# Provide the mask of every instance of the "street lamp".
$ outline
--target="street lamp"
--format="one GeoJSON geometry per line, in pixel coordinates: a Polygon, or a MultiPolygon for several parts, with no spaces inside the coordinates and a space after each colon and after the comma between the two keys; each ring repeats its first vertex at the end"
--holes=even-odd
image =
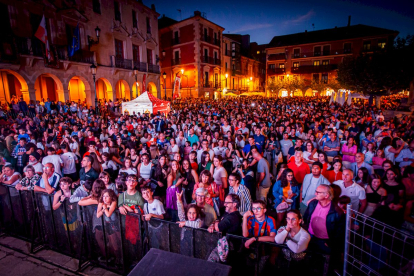
{"type": "Polygon", "coordinates": [[[95,29],[95,33],[96,33],[97,40],[95,40],[90,36],[89,35],[87,36],[88,40],[89,51],[90,50],[91,46],[95,44],[98,44],[99,43],[100,33],[101,29],[97,26],[95,29]]]}
{"type": "Polygon", "coordinates": [[[97,116],[99,113],[99,111],[98,102],[96,88],[96,76],[97,68],[93,63],[90,67],[93,78],[94,85],[95,97],[95,109],[97,116]]]}
{"type": "Polygon", "coordinates": [[[166,100],[166,81],[167,75],[165,71],[162,75],[164,80],[164,84],[165,92],[164,100],[166,100]]]}
{"type": "Polygon", "coordinates": [[[136,84],[136,94],[138,98],[138,84],[137,80],[138,68],[135,66],[134,65],[133,72],[135,76],[136,84]]]}
{"type": "Polygon", "coordinates": [[[227,87],[227,83],[228,73],[225,74],[226,82],[226,89],[227,87]]]}

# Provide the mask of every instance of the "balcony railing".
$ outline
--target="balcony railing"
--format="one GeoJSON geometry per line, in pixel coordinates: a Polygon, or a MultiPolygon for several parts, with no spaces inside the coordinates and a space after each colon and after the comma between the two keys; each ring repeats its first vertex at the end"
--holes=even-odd
{"type": "Polygon", "coordinates": [[[58,46],[57,44],[56,48],[59,60],[78,62],[81,63],[94,63],[94,52],[93,52],[86,50],[79,50],[75,52],[73,56],[68,57],[68,46],[58,46]]]}
{"type": "Polygon", "coordinates": [[[158,73],[158,74],[160,73],[160,69],[158,65],[150,64],[148,64],[148,72],[153,73],[158,73]]]}
{"type": "Polygon", "coordinates": [[[338,64],[332,64],[328,65],[322,65],[318,66],[308,65],[296,67],[293,67],[291,68],[292,72],[299,74],[314,73],[328,72],[329,71],[336,70],[338,66],[336,65],[338,64]]]}
{"type": "Polygon", "coordinates": [[[172,66],[179,65],[181,64],[181,59],[172,59],[171,62],[172,66]]]}
{"type": "Polygon", "coordinates": [[[115,62],[115,64],[112,64],[110,65],[113,67],[125,69],[129,69],[132,70],[133,68],[133,61],[129,59],[125,59],[117,57],[115,57],[112,59],[111,57],[111,63],[112,63],[113,59],[115,62]]]}
{"type": "Polygon", "coordinates": [[[285,72],[285,68],[268,68],[267,70],[267,74],[270,75],[284,74],[285,72]]]}
{"type": "Polygon", "coordinates": [[[173,38],[171,43],[172,45],[176,45],[180,44],[180,38],[178,37],[174,38],[173,38]]]}
{"type": "Polygon", "coordinates": [[[211,37],[207,35],[202,35],[202,41],[206,42],[211,43],[211,37]]]}
{"type": "Polygon", "coordinates": [[[278,54],[273,54],[269,55],[268,59],[269,61],[278,60],[286,60],[287,58],[285,53],[280,53],[278,54]]]}
{"type": "Polygon", "coordinates": [[[134,67],[139,68],[137,69],[141,72],[147,72],[147,63],[136,61],[134,61],[134,67]]]}
{"type": "Polygon", "coordinates": [[[220,39],[213,39],[213,44],[217,46],[220,46],[220,39]]]}
{"type": "Polygon", "coordinates": [[[207,63],[216,65],[220,65],[221,64],[221,60],[220,59],[207,56],[202,56],[202,61],[203,63],[207,63]]]}
{"type": "Polygon", "coordinates": [[[352,49],[338,49],[334,50],[327,50],[323,51],[311,52],[295,53],[290,56],[294,59],[297,58],[305,58],[321,56],[340,55],[346,54],[350,54],[352,53],[352,49]]]}

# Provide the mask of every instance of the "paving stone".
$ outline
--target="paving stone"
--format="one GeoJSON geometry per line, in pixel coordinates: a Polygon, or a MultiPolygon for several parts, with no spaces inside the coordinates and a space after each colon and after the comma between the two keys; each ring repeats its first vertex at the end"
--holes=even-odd
{"type": "Polygon", "coordinates": [[[27,257],[26,261],[33,262],[31,263],[40,264],[44,262],[40,260],[32,257],[27,257]]]}
{"type": "Polygon", "coordinates": [[[28,256],[19,252],[15,251],[13,255],[16,257],[21,258],[23,259],[28,257],[28,256]]]}
{"type": "Polygon", "coordinates": [[[105,276],[119,276],[121,275],[110,271],[108,271],[104,274],[102,275],[105,276]]]}
{"type": "Polygon", "coordinates": [[[71,260],[63,265],[63,267],[68,268],[72,270],[76,270],[78,269],[79,261],[75,259],[71,259],[71,260]]]}
{"type": "Polygon", "coordinates": [[[107,271],[108,273],[108,271],[102,268],[98,267],[89,267],[83,271],[84,274],[91,275],[102,275],[106,273],[107,271]]]}
{"type": "Polygon", "coordinates": [[[63,265],[71,260],[71,258],[65,255],[49,250],[44,250],[35,254],[35,255],[44,259],[50,262],[55,263],[61,265],[63,265]]]}
{"type": "Polygon", "coordinates": [[[15,250],[7,248],[8,247],[0,246],[0,250],[7,253],[14,253],[15,251],[15,250]]]}
{"type": "Polygon", "coordinates": [[[77,275],[77,274],[69,272],[69,271],[59,268],[57,272],[58,272],[62,275],[73,276],[77,275]]]}
{"type": "Polygon", "coordinates": [[[58,269],[58,267],[54,265],[44,262],[43,261],[40,265],[47,268],[52,270],[53,271],[57,271],[58,269]]]}

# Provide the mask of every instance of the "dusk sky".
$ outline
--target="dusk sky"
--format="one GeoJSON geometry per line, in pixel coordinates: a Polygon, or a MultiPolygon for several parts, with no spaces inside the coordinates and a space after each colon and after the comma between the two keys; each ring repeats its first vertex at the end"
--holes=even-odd
{"type": "Polygon", "coordinates": [[[207,19],[225,28],[224,33],[250,34],[251,42],[255,41],[261,44],[269,43],[273,36],[316,30],[346,26],[348,21],[348,16],[351,15],[351,25],[362,24],[386,28],[399,31],[401,37],[410,34],[414,34],[414,0],[408,0],[346,1],[325,0],[315,1],[273,1],[267,0],[245,1],[225,1],[221,0],[195,1],[191,2],[180,0],[171,1],[159,0],[144,0],[144,4],[148,6],[155,4],[157,12],[165,15],[176,20],[180,20],[180,14],[176,9],[181,9],[182,19],[192,16],[194,11],[198,10],[206,13],[207,19]]]}

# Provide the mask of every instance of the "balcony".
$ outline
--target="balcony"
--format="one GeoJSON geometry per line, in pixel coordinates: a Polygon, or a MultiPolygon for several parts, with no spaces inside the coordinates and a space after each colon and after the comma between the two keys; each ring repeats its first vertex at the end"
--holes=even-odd
{"type": "Polygon", "coordinates": [[[215,65],[221,65],[221,61],[220,59],[207,56],[202,56],[202,61],[203,63],[207,63],[215,65]]]}
{"type": "Polygon", "coordinates": [[[273,54],[269,55],[268,59],[269,61],[280,60],[286,60],[287,58],[286,54],[284,53],[281,53],[277,54],[273,54]]]}
{"type": "Polygon", "coordinates": [[[159,74],[160,73],[160,69],[158,65],[148,64],[148,72],[153,73],[159,74]]]}
{"type": "Polygon", "coordinates": [[[220,46],[220,39],[213,39],[213,44],[217,46],[220,46]]]}
{"type": "Polygon", "coordinates": [[[181,59],[172,59],[171,62],[172,66],[180,65],[181,63],[181,59]]]}
{"type": "Polygon", "coordinates": [[[205,42],[211,43],[211,37],[207,35],[202,35],[202,39],[201,40],[205,42]]]}
{"type": "Polygon", "coordinates": [[[336,65],[338,64],[331,64],[329,65],[322,65],[318,66],[308,65],[296,67],[291,67],[292,73],[300,74],[315,73],[322,73],[334,70],[336,70],[338,66],[336,65]]]}
{"type": "Polygon", "coordinates": [[[323,56],[333,56],[337,55],[350,54],[352,53],[352,49],[348,48],[349,49],[345,49],[327,50],[323,51],[311,52],[295,53],[291,55],[292,60],[293,59],[302,58],[316,57],[323,56]]]}
{"type": "Polygon", "coordinates": [[[121,68],[124,69],[128,69],[132,70],[133,68],[133,60],[121,58],[113,56],[111,56],[111,67],[121,68]],[[113,65],[113,60],[116,63],[114,64],[113,65]],[[115,58],[112,58],[113,57],[115,58]]]}
{"type": "Polygon", "coordinates": [[[147,72],[147,63],[136,61],[134,61],[134,67],[138,68],[138,71],[143,72],[147,72]]]}
{"type": "Polygon", "coordinates": [[[174,38],[173,38],[171,42],[171,45],[174,45],[172,46],[180,44],[181,42],[180,43],[180,38],[178,37],[174,38]]]}
{"type": "Polygon", "coordinates": [[[70,61],[82,63],[87,63],[91,64],[94,63],[94,52],[93,52],[86,50],[79,50],[75,52],[73,56],[69,57],[68,54],[68,46],[55,45],[56,49],[59,60],[68,61],[70,61]]]}
{"type": "Polygon", "coordinates": [[[267,70],[267,74],[269,75],[273,75],[284,74],[286,70],[284,69],[286,68],[268,68],[267,70]]]}

